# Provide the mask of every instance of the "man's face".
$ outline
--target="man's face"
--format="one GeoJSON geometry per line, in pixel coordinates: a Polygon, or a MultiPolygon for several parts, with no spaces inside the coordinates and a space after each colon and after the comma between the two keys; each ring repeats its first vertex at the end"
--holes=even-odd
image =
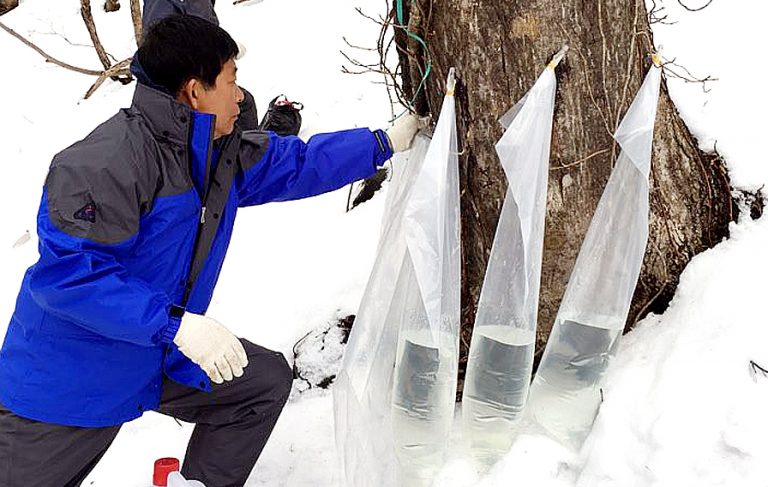
{"type": "Polygon", "coordinates": [[[214,86],[208,89],[203,89],[199,96],[197,110],[201,112],[212,114],[216,116],[214,134],[214,139],[231,133],[240,112],[238,104],[243,100],[244,96],[242,91],[236,83],[236,66],[233,58],[224,64],[222,70],[216,79],[214,86]]]}

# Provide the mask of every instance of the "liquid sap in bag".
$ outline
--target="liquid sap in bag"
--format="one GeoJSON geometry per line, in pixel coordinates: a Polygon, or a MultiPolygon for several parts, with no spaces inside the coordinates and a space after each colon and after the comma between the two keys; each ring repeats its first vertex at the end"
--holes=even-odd
{"type": "Polygon", "coordinates": [[[454,409],[458,355],[460,292],[460,263],[457,150],[453,74],[451,69],[447,93],[432,140],[418,135],[402,174],[397,174],[390,187],[377,258],[350,337],[334,392],[337,448],[340,454],[345,484],[350,487],[428,486],[442,464],[454,409]]]}
{"type": "Polygon", "coordinates": [[[501,120],[507,129],[495,146],[509,184],[498,225],[480,298],[472,338],[462,402],[463,437],[477,466],[485,471],[509,450],[527,398],[534,354],[548,181],[550,145],[556,88],[554,60],[544,71],[530,90],[501,120]]]}
{"type": "Polygon", "coordinates": [[[602,399],[602,383],[611,360],[615,356],[639,275],[648,237],[648,187],[654,126],[659,93],[660,67],[653,66],[614,136],[622,150],[596,210],[571,276],[545,351],[530,390],[526,414],[535,425],[571,448],[579,449],[590,432],[602,399]]]}

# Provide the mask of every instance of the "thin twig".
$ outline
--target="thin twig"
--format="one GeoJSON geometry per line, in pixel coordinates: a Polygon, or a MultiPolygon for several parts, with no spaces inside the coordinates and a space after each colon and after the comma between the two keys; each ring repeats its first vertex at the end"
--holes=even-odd
{"type": "Polygon", "coordinates": [[[343,41],[351,48],[360,50],[365,51],[375,52],[378,50],[375,48],[368,48],[355,45],[351,44],[347,39],[345,36],[342,36],[343,41]]]}
{"type": "Polygon", "coordinates": [[[380,19],[376,19],[364,13],[360,7],[356,7],[355,9],[359,14],[368,19],[379,25],[383,25],[388,21],[380,16],[380,19]]]}
{"type": "Polygon", "coordinates": [[[706,85],[707,82],[719,81],[719,79],[708,76],[704,78],[698,78],[691,73],[687,68],[675,62],[676,58],[672,59],[673,60],[663,62],[662,65],[665,74],[674,78],[680,79],[688,83],[701,83],[703,91],[707,94],[709,91],[706,85]],[[669,67],[670,66],[674,66],[684,71],[686,74],[681,74],[669,67]]]}
{"type": "Polygon", "coordinates": [[[83,74],[95,76],[99,76],[104,72],[95,70],[80,68],[69,64],[52,57],[34,44],[23,37],[12,29],[1,22],[0,23],[0,27],[8,33],[44,57],[47,61],[67,69],[83,74]]]}
{"type": "Polygon", "coordinates": [[[682,2],[682,0],[677,0],[679,4],[687,10],[693,12],[701,11],[702,10],[708,7],[713,1],[714,0],[709,0],[706,4],[701,7],[697,8],[693,8],[689,7],[682,2]]]}
{"type": "Polygon", "coordinates": [[[395,118],[394,97],[402,104],[407,105],[399,81],[400,75],[400,64],[393,71],[386,64],[391,47],[395,44],[394,39],[389,30],[393,25],[394,13],[391,9],[388,17],[377,19],[363,12],[361,8],[355,8],[360,16],[380,26],[376,47],[370,48],[352,44],[345,36],[343,40],[350,48],[365,52],[378,52],[378,61],[374,63],[365,63],[341,51],[345,59],[355,67],[360,69],[349,68],[342,64],[342,73],[359,75],[372,74],[384,76],[384,81],[372,81],[372,83],[386,85],[393,120],[395,118]]]}
{"type": "Polygon", "coordinates": [[[346,67],[342,65],[341,70],[343,74],[362,75],[370,74],[372,73],[377,74],[386,75],[385,71],[374,69],[368,68],[358,71],[351,70],[346,67]]]}
{"type": "Polygon", "coordinates": [[[768,377],[768,370],[765,368],[761,366],[754,361],[750,359],[750,366],[755,374],[759,373],[765,377],[768,377]]]}
{"type": "Polygon", "coordinates": [[[583,163],[597,156],[605,153],[610,151],[610,149],[603,149],[590,154],[590,155],[578,160],[571,163],[551,168],[551,170],[566,169],[583,163]]]}
{"type": "Polygon", "coordinates": [[[46,35],[55,36],[61,38],[70,45],[74,47],[78,47],[93,48],[93,45],[91,44],[80,43],[72,42],[69,38],[62,34],[54,31],[47,32],[32,30],[29,34],[46,35]]]}
{"type": "Polygon", "coordinates": [[[374,70],[380,66],[380,63],[366,64],[363,63],[355,59],[351,58],[342,50],[338,51],[352,64],[355,66],[363,68],[370,68],[374,70]]]}
{"type": "Polygon", "coordinates": [[[652,4],[651,8],[648,11],[648,23],[651,25],[655,24],[672,25],[676,24],[677,22],[673,22],[667,21],[668,17],[667,13],[662,15],[665,8],[657,6],[656,0],[651,0],[652,4]]]}

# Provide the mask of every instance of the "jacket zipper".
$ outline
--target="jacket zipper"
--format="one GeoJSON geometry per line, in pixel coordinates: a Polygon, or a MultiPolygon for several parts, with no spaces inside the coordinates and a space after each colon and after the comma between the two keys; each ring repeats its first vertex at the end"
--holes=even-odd
{"type": "MultiPolygon", "coordinates": [[[[189,273],[191,273],[194,265],[197,252],[197,248],[201,237],[203,225],[205,224],[206,207],[210,184],[209,182],[211,170],[211,162],[213,150],[215,122],[215,115],[211,125],[208,142],[208,148],[206,157],[202,196],[202,203],[200,215],[200,219],[198,223],[192,254],[192,259],[189,268],[189,273]]],[[[182,307],[186,308],[194,283],[190,279],[191,277],[188,273],[186,281],[184,293],[182,301],[182,307]]]]}

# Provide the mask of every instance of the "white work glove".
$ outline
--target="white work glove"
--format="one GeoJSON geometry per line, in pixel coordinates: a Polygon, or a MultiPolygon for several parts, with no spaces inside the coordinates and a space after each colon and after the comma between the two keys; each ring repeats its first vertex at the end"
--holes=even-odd
{"type": "Polygon", "coordinates": [[[187,312],[182,317],[180,326],[173,341],[181,352],[193,362],[200,366],[214,383],[220,384],[233,378],[242,376],[243,370],[248,364],[248,359],[242,343],[226,328],[214,319],[200,315],[187,312]]]}
{"type": "Polygon", "coordinates": [[[206,487],[202,482],[195,480],[186,480],[178,471],[170,472],[167,478],[167,486],[170,487],[206,487]]]}
{"type": "Polygon", "coordinates": [[[393,126],[385,130],[389,140],[392,149],[395,153],[409,150],[417,132],[426,126],[427,118],[420,118],[410,113],[409,112],[396,120],[393,126]]]}

